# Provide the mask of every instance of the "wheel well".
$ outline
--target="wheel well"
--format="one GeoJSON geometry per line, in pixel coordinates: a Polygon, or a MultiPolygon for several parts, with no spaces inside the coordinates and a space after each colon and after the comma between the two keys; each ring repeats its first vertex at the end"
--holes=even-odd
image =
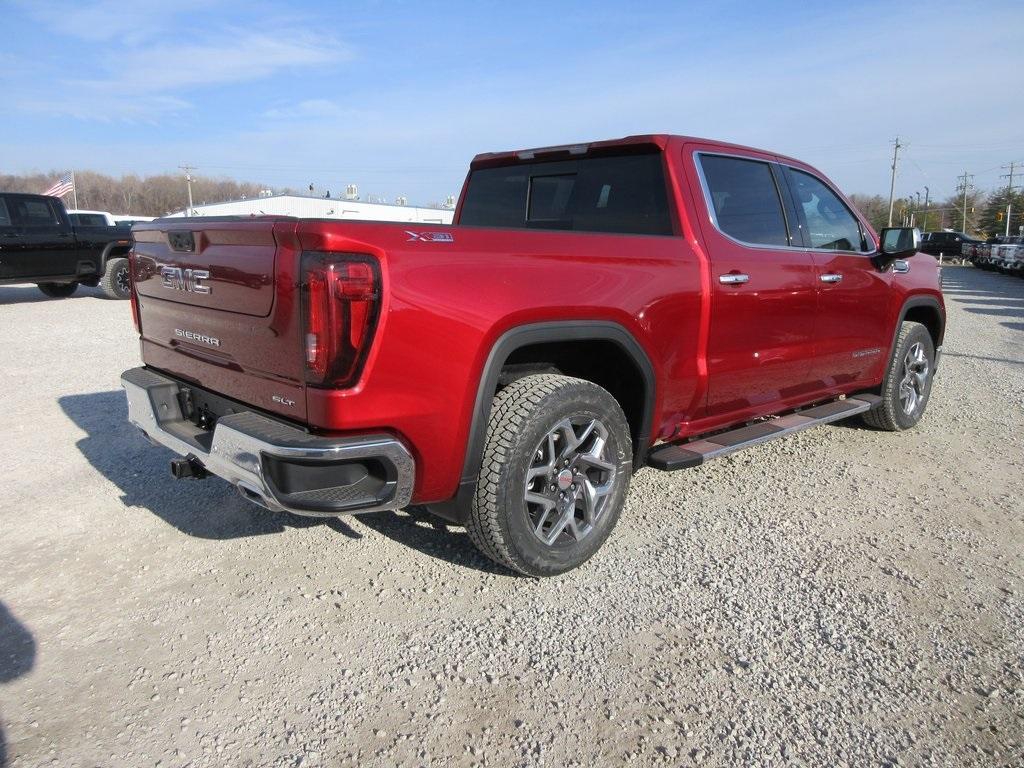
{"type": "Polygon", "coordinates": [[[616,342],[602,339],[546,342],[526,345],[513,350],[503,364],[496,392],[516,379],[536,373],[553,372],[590,381],[607,390],[620,404],[630,427],[634,456],[641,456],[646,445],[645,424],[647,389],[644,375],[630,354],[616,342]]]}
{"type": "Polygon", "coordinates": [[[128,256],[131,249],[130,245],[109,245],[103,252],[100,257],[100,271],[104,273],[110,260],[117,258],[124,258],[128,256]]]}
{"type": "Polygon", "coordinates": [[[909,321],[921,323],[928,331],[936,348],[942,344],[943,336],[943,324],[941,316],[937,308],[929,305],[918,305],[908,309],[903,318],[904,321],[909,321]]]}

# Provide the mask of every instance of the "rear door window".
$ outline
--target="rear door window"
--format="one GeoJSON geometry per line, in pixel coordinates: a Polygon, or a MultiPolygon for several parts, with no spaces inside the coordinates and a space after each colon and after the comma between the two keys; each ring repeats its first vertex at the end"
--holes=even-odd
{"type": "Polygon", "coordinates": [[[50,228],[59,226],[60,222],[50,203],[46,199],[24,196],[11,196],[8,200],[11,217],[17,226],[32,228],[50,228]]]}
{"type": "Polygon", "coordinates": [[[673,222],[661,153],[582,158],[578,160],[526,163],[474,170],[470,176],[460,216],[460,224],[474,226],[556,229],[590,232],[659,235],[673,235],[673,222]]]}
{"type": "Polygon", "coordinates": [[[3,197],[0,197],[0,226],[11,226],[12,222],[6,201],[3,197]]]}
{"type": "Polygon", "coordinates": [[[699,162],[710,208],[717,228],[726,235],[745,244],[772,246],[788,246],[789,239],[780,195],[769,164],[762,161],[729,156],[700,154],[699,162]]]}

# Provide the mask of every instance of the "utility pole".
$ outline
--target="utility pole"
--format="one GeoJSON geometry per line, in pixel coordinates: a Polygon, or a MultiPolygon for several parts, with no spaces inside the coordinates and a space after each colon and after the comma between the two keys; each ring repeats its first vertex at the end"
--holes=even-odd
{"type": "Polygon", "coordinates": [[[969,190],[975,186],[968,181],[973,178],[973,174],[969,174],[965,171],[961,176],[957,177],[960,182],[956,191],[963,193],[963,212],[962,231],[966,234],[967,224],[967,198],[969,190]]]}
{"type": "Polygon", "coordinates": [[[1001,176],[1003,178],[1008,178],[1007,195],[1007,205],[1006,220],[1005,235],[1009,237],[1010,231],[1010,221],[1012,210],[1012,196],[1014,189],[1013,179],[1014,179],[1015,168],[1019,163],[1013,161],[1007,166],[1001,166],[1009,169],[1009,173],[1001,176]]]}
{"type": "Polygon", "coordinates": [[[924,186],[925,193],[924,214],[922,224],[922,230],[927,231],[927,224],[929,204],[929,196],[930,192],[928,186],[924,186]]]}
{"type": "Polygon", "coordinates": [[[894,149],[892,167],[889,203],[888,226],[892,227],[894,198],[894,190],[897,165],[898,152],[901,147],[898,135],[894,141],[894,149]]]}
{"type": "Polygon", "coordinates": [[[189,165],[179,166],[179,168],[184,171],[187,185],[188,202],[188,206],[185,213],[186,217],[191,217],[193,214],[193,202],[191,184],[193,179],[191,174],[196,168],[189,165]]]}
{"type": "Polygon", "coordinates": [[[910,226],[915,226],[916,214],[920,212],[921,193],[918,191],[915,192],[916,200],[915,209],[911,216],[910,226]]]}

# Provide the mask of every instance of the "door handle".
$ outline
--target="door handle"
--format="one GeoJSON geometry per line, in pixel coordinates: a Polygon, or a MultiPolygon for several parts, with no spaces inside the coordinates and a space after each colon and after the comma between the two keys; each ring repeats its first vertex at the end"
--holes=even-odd
{"type": "Polygon", "coordinates": [[[721,284],[730,285],[743,284],[749,282],[749,275],[740,273],[728,273],[719,276],[719,281],[721,284]]]}
{"type": "Polygon", "coordinates": [[[837,273],[831,273],[829,274],[824,274],[820,275],[820,281],[824,283],[834,284],[842,281],[844,275],[837,273]]]}

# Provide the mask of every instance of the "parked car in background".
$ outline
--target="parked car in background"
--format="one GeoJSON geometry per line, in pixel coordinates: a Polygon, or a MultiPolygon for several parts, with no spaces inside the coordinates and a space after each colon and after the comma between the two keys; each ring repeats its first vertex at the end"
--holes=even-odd
{"type": "Polygon", "coordinates": [[[1020,236],[1010,236],[998,235],[989,238],[986,242],[978,245],[975,250],[974,265],[981,269],[1017,274],[1024,272],[1024,239],[1020,236]]]}
{"type": "Polygon", "coordinates": [[[964,233],[949,230],[924,232],[921,238],[920,250],[937,257],[941,255],[950,258],[964,258],[964,244],[973,247],[983,242],[964,233]]]}
{"type": "Polygon", "coordinates": [[[1024,238],[1018,236],[1002,237],[999,242],[990,246],[989,262],[994,269],[1009,274],[1020,275],[1024,270],[1024,238]]]}
{"type": "MultiPolygon", "coordinates": [[[[46,296],[65,297],[72,295],[80,284],[100,287],[110,298],[127,299],[130,294],[130,276],[127,255],[133,241],[129,225],[87,224],[73,223],[60,198],[18,193],[0,193],[0,284],[35,283],[46,296]]],[[[87,216],[93,212],[79,212],[87,216]]]]}
{"type": "Polygon", "coordinates": [[[77,209],[67,209],[68,217],[72,224],[78,226],[116,226],[117,223],[112,213],[100,211],[77,209]]]}

